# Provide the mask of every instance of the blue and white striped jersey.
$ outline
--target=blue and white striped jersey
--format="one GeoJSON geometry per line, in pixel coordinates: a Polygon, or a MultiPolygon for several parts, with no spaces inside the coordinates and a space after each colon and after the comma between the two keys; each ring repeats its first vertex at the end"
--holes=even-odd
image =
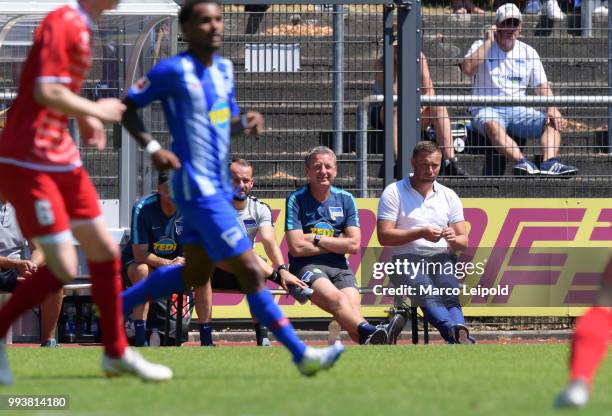
{"type": "Polygon", "coordinates": [[[173,138],[171,150],[179,157],[183,167],[174,173],[172,181],[174,199],[188,201],[201,197],[211,196],[218,192],[231,192],[231,186],[228,165],[229,159],[231,118],[239,115],[239,108],[236,102],[232,62],[215,54],[212,66],[206,67],[196,58],[186,51],[177,55],[161,61],[143,78],[134,85],[128,93],[128,98],[138,106],[143,107],[159,99],[163,106],[169,130],[173,138]]]}

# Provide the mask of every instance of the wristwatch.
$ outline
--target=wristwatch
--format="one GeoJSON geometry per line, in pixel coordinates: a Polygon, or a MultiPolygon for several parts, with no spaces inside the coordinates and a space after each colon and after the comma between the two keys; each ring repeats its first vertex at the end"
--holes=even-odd
{"type": "Polygon", "coordinates": [[[317,234],[315,234],[313,238],[314,238],[313,240],[313,244],[316,246],[318,246],[321,240],[321,235],[317,234]]]}
{"type": "Polygon", "coordinates": [[[278,274],[282,270],[289,271],[288,265],[284,264],[280,264],[277,268],[276,270],[278,274]]]}

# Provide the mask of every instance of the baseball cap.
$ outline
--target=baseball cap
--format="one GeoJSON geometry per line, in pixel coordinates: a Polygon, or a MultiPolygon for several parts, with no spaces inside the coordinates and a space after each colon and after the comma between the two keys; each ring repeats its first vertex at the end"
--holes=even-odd
{"type": "Polygon", "coordinates": [[[522,17],[519,8],[515,4],[511,3],[506,3],[499,7],[496,12],[496,23],[500,23],[508,19],[517,19],[522,22],[522,17]]]}
{"type": "Polygon", "coordinates": [[[160,171],[158,174],[158,186],[161,185],[166,184],[170,179],[170,171],[168,170],[163,170],[165,171],[160,171]]]}

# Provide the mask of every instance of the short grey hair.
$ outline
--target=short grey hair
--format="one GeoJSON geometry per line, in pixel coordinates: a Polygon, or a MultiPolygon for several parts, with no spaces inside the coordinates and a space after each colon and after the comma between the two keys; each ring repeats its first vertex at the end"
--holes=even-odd
{"type": "Polygon", "coordinates": [[[317,155],[318,154],[328,154],[332,156],[334,164],[336,164],[337,160],[336,161],[336,156],[333,150],[326,146],[318,146],[311,149],[308,154],[305,158],[305,165],[308,167],[313,156],[317,155]]]}

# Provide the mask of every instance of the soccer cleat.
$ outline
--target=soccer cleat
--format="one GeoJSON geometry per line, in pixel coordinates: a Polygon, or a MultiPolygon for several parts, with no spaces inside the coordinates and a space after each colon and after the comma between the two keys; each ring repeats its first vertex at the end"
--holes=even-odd
{"type": "Polygon", "coordinates": [[[338,341],[334,345],[320,349],[309,347],[307,347],[301,360],[297,365],[298,368],[301,373],[306,376],[312,376],[321,370],[330,369],[338,359],[345,349],[342,343],[338,341]]]}
{"type": "Polygon", "coordinates": [[[583,407],[587,404],[589,397],[589,388],[586,382],[581,379],[576,379],[571,381],[561,393],[557,397],[555,401],[555,407],[560,408],[578,408],[583,407]]]}
{"type": "Polygon", "coordinates": [[[13,385],[13,376],[8,362],[5,344],[4,340],[0,340],[0,385],[13,385]]]}
{"type": "Polygon", "coordinates": [[[387,325],[376,325],[376,331],[369,335],[365,342],[364,341],[364,345],[381,345],[388,344],[388,340],[387,325]]]}
{"type": "Polygon", "coordinates": [[[460,344],[472,344],[476,342],[471,342],[468,328],[464,325],[460,324],[457,324],[452,327],[452,337],[455,343],[460,344]]]}
{"type": "Polygon", "coordinates": [[[171,369],[162,365],[151,363],[147,361],[137,352],[131,348],[127,348],[121,358],[112,358],[104,355],[102,361],[102,370],[108,378],[119,376],[124,373],[132,374],[139,377],[145,381],[163,381],[171,379],[173,374],[171,369]]]}
{"type": "Polygon", "coordinates": [[[43,348],[57,348],[61,347],[61,345],[57,343],[56,339],[52,339],[54,338],[50,339],[40,345],[43,348]]]}
{"type": "Polygon", "coordinates": [[[304,304],[308,302],[314,292],[312,288],[302,288],[298,286],[294,285],[288,285],[289,292],[300,304],[304,304]]]}
{"type": "Polygon", "coordinates": [[[552,20],[564,20],[565,16],[558,4],[557,0],[546,0],[546,1],[542,8],[544,15],[548,18],[552,20]]]}
{"type": "Polygon", "coordinates": [[[550,158],[540,164],[540,174],[545,175],[557,176],[566,175],[574,175],[578,173],[578,169],[574,166],[566,165],[560,162],[559,158],[550,158]]]}
{"type": "Polygon", "coordinates": [[[261,341],[261,342],[260,346],[265,347],[271,347],[272,345],[270,339],[268,337],[264,337],[261,341]]]}
{"type": "Polygon", "coordinates": [[[540,173],[540,170],[536,167],[537,166],[526,158],[522,158],[514,165],[513,170],[514,175],[532,175],[540,173]]]}
{"type": "Polygon", "coordinates": [[[403,329],[405,322],[404,317],[400,314],[395,314],[390,320],[386,326],[387,338],[387,344],[397,344],[397,340],[403,329]]]}
{"type": "Polygon", "coordinates": [[[541,7],[540,1],[538,0],[528,0],[528,1],[525,7],[524,12],[526,14],[530,14],[535,15],[539,14],[541,7]]]}

